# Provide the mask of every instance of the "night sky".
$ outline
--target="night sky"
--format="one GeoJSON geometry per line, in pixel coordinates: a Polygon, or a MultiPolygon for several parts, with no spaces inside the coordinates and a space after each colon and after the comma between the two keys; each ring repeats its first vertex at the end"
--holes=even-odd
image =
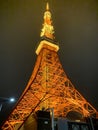
{"type": "MultiPolygon", "coordinates": [[[[59,0],[61,1],[55,0],[48,0],[50,5],[50,9],[52,14],[53,25],[55,30],[55,35],[56,39],[59,43],[60,49],[58,53],[61,63],[64,69],[66,74],[73,84],[78,91],[84,96],[86,100],[90,103],[98,110],[98,51],[98,4],[97,0],[59,0]]],[[[1,0],[0,3],[0,97],[4,97],[8,98],[11,97],[15,97],[17,101],[20,96],[25,88],[27,84],[33,70],[36,61],[37,55],[36,57],[35,51],[40,41],[40,34],[43,22],[43,16],[47,0],[1,0]]],[[[14,105],[10,104],[11,103],[4,102],[2,110],[0,113],[0,119],[3,120],[11,110],[14,105]]]]}

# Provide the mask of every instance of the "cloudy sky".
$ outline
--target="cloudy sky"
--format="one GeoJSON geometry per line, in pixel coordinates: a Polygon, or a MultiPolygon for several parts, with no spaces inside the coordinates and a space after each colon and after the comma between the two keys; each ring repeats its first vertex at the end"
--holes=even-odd
{"type": "MultiPolygon", "coordinates": [[[[93,0],[59,0],[61,1],[53,0],[48,0],[50,5],[50,9],[52,14],[53,25],[55,30],[55,35],[56,39],[59,43],[60,49],[58,53],[61,63],[68,77],[74,85],[77,90],[98,110],[98,70],[98,2],[93,0]]],[[[34,67],[37,56],[36,57],[35,51],[37,46],[40,41],[40,34],[42,26],[43,20],[43,16],[47,0],[7,0],[1,0],[0,3],[0,61],[0,97],[4,97],[8,98],[11,97],[15,97],[17,101],[20,96],[25,88],[27,84],[34,67]]],[[[10,103],[5,103],[2,110],[0,114],[3,120],[4,113],[10,111],[13,105],[9,104],[10,103]]]]}

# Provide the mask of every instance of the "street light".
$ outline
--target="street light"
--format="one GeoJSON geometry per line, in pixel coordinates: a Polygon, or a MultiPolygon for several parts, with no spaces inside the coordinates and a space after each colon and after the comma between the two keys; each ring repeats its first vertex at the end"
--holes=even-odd
{"type": "Polygon", "coordinates": [[[14,103],[15,102],[15,98],[13,97],[10,98],[0,97],[0,112],[2,109],[2,107],[5,102],[8,103],[14,103]]]}
{"type": "Polygon", "coordinates": [[[8,100],[12,103],[16,102],[15,101],[15,98],[11,98],[8,100]]]}

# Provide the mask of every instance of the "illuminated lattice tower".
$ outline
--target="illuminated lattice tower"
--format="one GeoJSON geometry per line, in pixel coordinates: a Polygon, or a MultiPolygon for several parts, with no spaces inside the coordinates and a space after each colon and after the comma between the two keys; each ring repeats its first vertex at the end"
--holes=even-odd
{"type": "Polygon", "coordinates": [[[59,60],[59,58],[57,52],[59,50],[59,46],[55,43],[54,36],[54,29],[52,25],[51,14],[49,10],[49,5],[47,4],[45,13],[44,14],[44,22],[43,27],[41,33],[41,37],[42,39],[37,49],[36,48],[37,59],[33,72],[27,85],[16,106],[5,122],[2,127],[3,130],[15,130],[17,129],[23,124],[30,114],[35,112],[43,108],[47,109],[50,108],[54,108],[54,116],[57,117],[66,117],[67,114],[71,111],[75,111],[87,117],[97,113],[93,106],[90,105],[85,99],[75,88],[71,82],[66,75],[59,60]]]}

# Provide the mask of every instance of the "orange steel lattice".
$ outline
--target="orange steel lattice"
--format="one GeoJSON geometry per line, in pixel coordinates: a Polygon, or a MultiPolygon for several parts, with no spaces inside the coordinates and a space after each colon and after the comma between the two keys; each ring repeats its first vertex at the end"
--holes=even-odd
{"type": "Polygon", "coordinates": [[[59,50],[59,46],[55,44],[52,35],[54,35],[51,32],[53,31],[53,27],[52,30],[49,31],[46,36],[45,34],[41,35],[44,36],[48,37],[41,41],[36,51],[37,56],[38,55],[34,70],[28,83],[25,90],[24,91],[16,106],[2,127],[2,130],[18,130],[30,114],[38,110],[43,108],[47,109],[50,108],[54,108],[54,116],[57,117],[66,117],[67,113],[71,111],[76,111],[82,114],[84,117],[91,116],[94,114],[96,114],[96,111],[94,107],[88,103],[85,99],[75,88],[71,82],[66,75],[59,60],[59,58],[57,52],[59,50]],[[49,32],[52,34],[48,35],[49,32]]]}

